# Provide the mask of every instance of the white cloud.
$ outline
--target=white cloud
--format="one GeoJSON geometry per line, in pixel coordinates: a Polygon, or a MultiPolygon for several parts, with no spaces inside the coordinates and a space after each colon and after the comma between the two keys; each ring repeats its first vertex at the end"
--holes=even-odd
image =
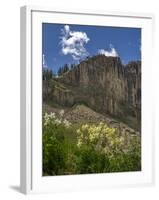
{"type": "Polygon", "coordinates": [[[100,49],[99,48],[98,53],[109,57],[118,57],[118,54],[116,50],[113,46],[113,45],[110,44],[110,50],[100,49]]]}
{"type": "Polygon", "coordinates": [[[69,25],[65,25],[63,29],[62,30],[62,35],[60,43],[61,43],[62,48],[62,52],[65,56],[66,55],[70,54],[73,58],[74,60],[78,60],[83,58],[89,55],[89,54],[85,48],[84,45],[90,40],[85,32],[75,31],[71,31],[69,25]]]}
{"type": "Polygon", "coordinates": [[[42,58],[42,67],[44,68],[48,68],[45,58],[45,55],[43,53],[42,58]]]}

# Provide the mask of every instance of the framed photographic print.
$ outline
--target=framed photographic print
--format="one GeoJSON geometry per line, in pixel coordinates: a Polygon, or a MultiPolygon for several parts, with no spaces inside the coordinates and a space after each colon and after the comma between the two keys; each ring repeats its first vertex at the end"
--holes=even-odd
{"type": "Polygon", "coordinates": [[[149,185],[153,183],[154,170],[153,165],[153,134],[152,83],[151,71],[153,67],[152,62],[152,38],[153,16],[148,14],[118,13],[100,11],[60,10],[27,6],[21,8],[21,191],[25,193],[70,191],[121,186],[128,186],[149,185]]]}

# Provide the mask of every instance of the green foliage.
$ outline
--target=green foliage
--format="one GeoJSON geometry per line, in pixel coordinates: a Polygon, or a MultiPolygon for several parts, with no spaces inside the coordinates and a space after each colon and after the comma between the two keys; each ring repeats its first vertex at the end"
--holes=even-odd
{"type": "Polygon", "coordinates": [[[68,71],[69,71],[69,67],[66,63],[64,66],[59,68],[58,73],[59,77],[60,76],[68,71]]]}
{"type": "Polygon", "coordinates": [[[54,75],[52,70],[43,68],[42,79],[43,77],[43,100],[46,101],[48,101],[51,97],[52,99],[52,95],[54,88],[54,87],[52,83],[53,83],[53,79],[54,75]]]}
{"type": "Polygon", "coordinates": [[[112,172],[133,171],[137,171],[141,170],[141,152],[140,137],[136,135],[132,135],[126,134],[122,135],[117,129],[111,128],[104,123],[94,124],[72,124],[64,118],[64,111],[61,111],[58,116],[53,113],[49,114],[45,114],[43,118],[43,175],[54,175],[75,174],[98,173],[112,172]]]}
{"type": "Polygon", "coordinates": [[[42,72],[43,77],[43,81],[48,81],[53,78],[54,75],[52,70],[48,69],[43,69],[43,74],[42,72]]]}
{"type": "Polygon", "coordinates": [[[69,132],[70,123],[66,120],[62,118],[63,114],[63,111],[61,111],[60,116],[61,114],[61,119],[58,119],[53,112],[50,115],[46,113],[44,116],[43,121],[43,173],[47,175],[56,175],[64,173],[65,167],[65,158],[66,156],[64,135],[66,132],[67,131],[69,132]]]}
{"type": "Polygon", "coordinates": [[[104,154],[102,154],[97,151],[90,146],[89,146],[83,145],[85,146],[81,146],[76,153],[77,158],[77,171],[79,174],[94,173],[103,173],[105,168],[107,168],[109,164],[109,160],[107,156],[104,154]]]}

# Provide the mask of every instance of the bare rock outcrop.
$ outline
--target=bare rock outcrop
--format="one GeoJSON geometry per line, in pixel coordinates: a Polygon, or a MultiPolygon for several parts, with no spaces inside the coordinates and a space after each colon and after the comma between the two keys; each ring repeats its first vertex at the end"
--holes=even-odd
{"type": "Polygon", "coordinates": [[[117,118],[119,118],[126,122],[131,121],[135,127],[136,125],[140,130],[141,112],[141,62],[131,62],[127,65],[122,65],[121,61],[119,57],[107,57],[103,55],[98,55],[87,59],[59,77],[54,78],[53,88],[51,95],[52,96],[51,100],[56,103],[63,106],[72,106],[75,104],[84,104],[96,111],[103,114],[108,114],[117,118]]]}

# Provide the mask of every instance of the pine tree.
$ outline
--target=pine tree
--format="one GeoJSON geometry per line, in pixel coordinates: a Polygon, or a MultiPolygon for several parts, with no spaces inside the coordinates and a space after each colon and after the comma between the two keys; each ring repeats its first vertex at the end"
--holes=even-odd
{"type": "Polygon", "coordinates": [[[52,78],[54,75],[52,70],[50,69],[45,69],[44,67],[43,72],[43,80],[47,81],[51,79],[52,79],[52,78]]]}
{"type": "Polygon", "coordinates": [[[62,75],[62,68],[61,66],[58,70],[58,76],[62,75]]]}
{"type": "Polygon", "coordinates": [[[68,64],[63,65],[65,66],[59,68],[58,73],[59,77],[60,76],[68,71],[69,71],[69,67],[68,64]]]}

